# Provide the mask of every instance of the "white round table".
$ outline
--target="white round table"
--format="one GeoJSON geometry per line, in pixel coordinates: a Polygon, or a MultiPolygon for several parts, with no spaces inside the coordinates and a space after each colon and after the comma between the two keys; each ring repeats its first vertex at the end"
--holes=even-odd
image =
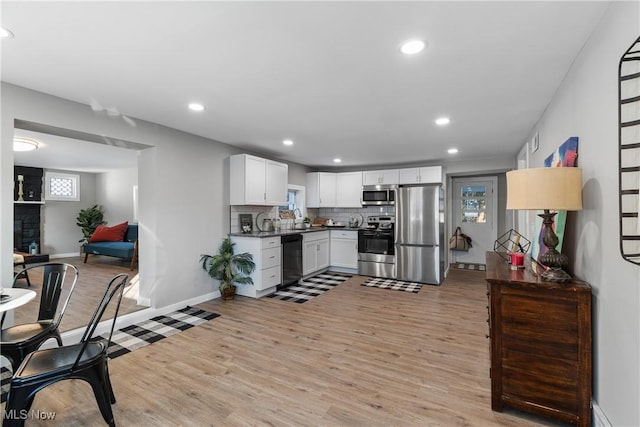
{"type": "Polygon", "coordinates": [[[32,290],[19,288],[2,288],[2,295],[9,295],[9,298],[5,300],[4,297],[0,302],[0,312],[4,312],[18,307],[27,303],[32,300],[36,297],[36,292],[32,290]]]}

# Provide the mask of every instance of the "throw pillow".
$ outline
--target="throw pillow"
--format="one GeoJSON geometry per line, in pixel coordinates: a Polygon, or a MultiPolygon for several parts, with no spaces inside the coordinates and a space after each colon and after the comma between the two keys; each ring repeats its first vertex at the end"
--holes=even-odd
{"type": "Polygon", "coordinates": [[[128,222],[125,222],[109,227],[103,225],[99,225],[94,232],[90,238],[89,243],[108,241],[123,241],[125,235],[128,227],[128,222]]]}

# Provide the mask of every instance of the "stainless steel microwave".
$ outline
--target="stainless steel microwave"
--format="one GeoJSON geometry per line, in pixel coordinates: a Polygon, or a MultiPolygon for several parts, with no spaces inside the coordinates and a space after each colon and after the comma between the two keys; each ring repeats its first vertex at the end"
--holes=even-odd
{"type": "Polygon", "coordinates": [[[372,185],[363,187],[361,202],[363,206],[395,205],[395,198],[397,187],[397,185],[372,185]]]}

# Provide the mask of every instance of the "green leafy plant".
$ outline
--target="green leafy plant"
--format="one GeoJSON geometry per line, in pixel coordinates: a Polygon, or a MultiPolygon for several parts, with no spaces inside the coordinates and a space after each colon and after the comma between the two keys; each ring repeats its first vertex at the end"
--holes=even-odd
{"type": "Polygon", "coordinates": [[[235,244],[229,238],[225,238],[221,243],[216,255],[202,254],[200,260],[202,267],[211,277],[220,281],[219,289],[222,291],[226,288],[232,287],[234,283],[241,284],[253,284],[253,279],[249,276],[255,269],[255,265],[252,254],[246,252],[238,254],[234,254],[234,248],[235,244]]]}
{"type": "Polygon", "coordinates": [[[310,216],[309,218],[308,216],[304,218],[303,221],[306,224],[310,224],[311,222],[310,216]]]}
{"type": "Polygon", "coordinates": [[[99,205],[94,205],[88,208],[80,210],[80,211],[76,219],[76,224],[81,228],[83,235],[83,239],[79,240],[79,242],[87,242],[95,230],[100,225],[108,224],[103,218],[104,214],[103,208],[99,205]]]}

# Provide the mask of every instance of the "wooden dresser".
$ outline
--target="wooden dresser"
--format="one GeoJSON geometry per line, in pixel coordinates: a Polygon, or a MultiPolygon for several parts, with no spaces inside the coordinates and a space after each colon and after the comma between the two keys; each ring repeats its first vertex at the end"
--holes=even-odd
{"type": "Polygon", "coordinates": [[[530,261],[526,261],[526,269],[511,270],[510,265],[496,253],[488,252],[486,256],[489,306],[489,331],[491,360],[492,410],[501,412],[505,405],[521,410],[539,414],[581,426],[591,426],[592,412],[591,398],[592,392],[592,353],[591,288],[587,283],[576,280],[562,284],[543,281],[531,272],[530,261]]]}

